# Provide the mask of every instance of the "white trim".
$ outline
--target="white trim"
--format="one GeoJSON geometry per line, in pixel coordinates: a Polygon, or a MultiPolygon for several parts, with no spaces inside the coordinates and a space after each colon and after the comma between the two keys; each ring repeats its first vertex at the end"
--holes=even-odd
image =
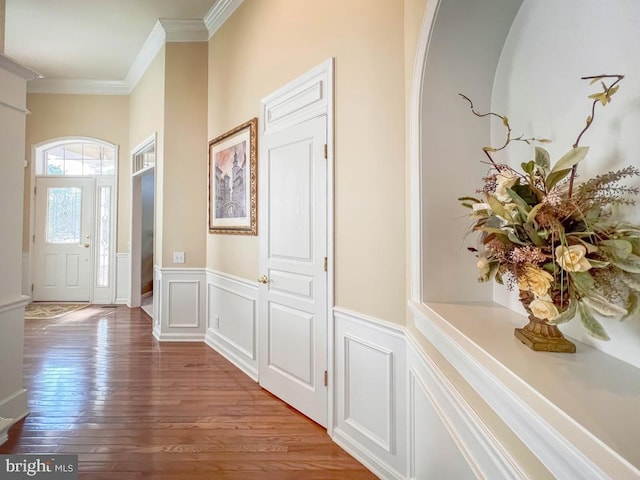
{"type": "Polygon", "coordinates": [[[417,329],[433,344],[438,346],[438,350],[540,460],[556,478],[583,478],[604,479],[611,478],[594,459],[598,458],[601,463],[605,458],[607,471],[625,472],[625,476],[640,475],[640,471],[534,389],[523,379],[503,366],[487,352],[452,326],[435,312],[426,307],[411,303],[411,307],[417,329]],[[516,384],[533,397],[536,407],[530,405],[522,396],[504,382],[516,384]],[[589,450],[589,454],[580,450],[578,445],[589,450]]]}
{"type": "Polygon", "coordinates": [[[207,269],[206,274],[207,278],[206,295],[206,326],[205,343],[228,360],[255,381],[258,380],[258,336],[257,298],[258,284],[229,274],[207,269]],[[250,337],[241,339],[231,338],[220,331],[219,322],[216,326],[215,318],[211,302],[212,288],[216,288],[223,293],[237,297],[238,301],[244,303],[244,310],[240,309],[229,311],[228,306],[224,310],[229,316],[228,320],[236,323],[240,322],[250,326],[249,333],[250,337]],[[253,346],[249,350],[238,343],[238,341],[253,346]],[[246,310],[251,310],[247,317],[246,310]]]}
{"type": "Polygon", "coordinates": [[[206,324],[205,319],[205,307],[204,303],[206,283],[206,271],[202,268],[165,268],[154,266],[154,303],[153,336],[160,341],[204,341],[206,324]],[[180,302],[174,304],[172,300],[172,287],[178,284],[191,287],[186,293],[193,296],[194,304],[180,302]],[[174,317],[180,320],[174,322],[174,317]],[[187,320],[194,320],[188,323],[187,320]]]}
{"type": "Polygon", "coordinates": [[[414,478],[415,457],[426,453],[416,449],[412,433],[416,423],[414,416],[413,394],[415,388],[420,388],[430,402],[457,445],[471,468],[479,478],[502,479],[526,479],[526,475],[491,431],[432,358],[427,355],[412,336],[407,334],[407,358],[409,381],[407,398],[408,426],[408,478],[414,478]]]}
{"type": "Polygon", "coordinates": [[[203,19],[204,22],[208,31],[208,39],[210,39],[235,11],[238,7],[242,4],[243,0],[218,0],[206,14],[203,19]]]}
{"type": "Polygon", "coordinates": [[[20,389],[0,400],[0,417],[3,417],[12,420],[12,425],[21,420],[29,414],[27,395],[27,390],[21,387],[20,389]]]}
{"type": "Polygon", "coordinates": [[[336,429],[332,437],[333,441],[366,467],[377,476],[382,479],[404,480],[406,477],[401,473],[381,461],[379,457],[364,449],[351,437],[340,429],[336,429]]]}
{"type": "Polygon", "coordinates": [[[130,91],[127,81],[117,80],[62,79],[54,79],[40,78],[28,82],[27,89],[28,93],[55,94],[73,94],[96,95],[129,95],[130,91]]]}
{"type": "MultiPolygon", "coordinates": [[[[133,62],[125,78],[121,80],[101,79],[48,79],[40,77],[34,72],[27,86],[28,93],[71,94],[116,95],[130,95],[150,65],[167,42],[204,42],[208,40],[209,34],[203,19],[159,19],[152,29],[133,62]]],[[[0,68],[3,64],[0,57],[0,68]]],[[[25,68],[25,72],[31,72],[25,68]]]]}
{"type": "Polygon", "coordinates": [[[115,295],[114,304],[129,304],[129,290],[130,274],[129,253],[116,253],[116,272],[115,295]]]}
{"type": "Polygon", "coordinates": [[[205,42],[209,39],[207,29],[203,19],[158,19],[165,31],[165,43],[205,42]]]}
{"type": "Polygon", "coordinates": [[[23,252],[22,257],[22,276],[21,291],[23,296],[31,296],[31,287],[32,283],[31,272],[31,257],[29,252],[23,252]]]}
{"type": "Polygon", "coordinates": [[[127,87],[127,95],[133,91],[148,68],[161,50],[165,43],[166,33],[160,21],[157,21],[142,47],[138,53],[129,70],[124,80],[124,82],[127,87]]]}
{"type": "Polygon", "coordinates": [[[409,166],[410,202],[410,298],[419,302],[422,297],[422,259],[421,246],[422,224],[422,170],[421,166],[422,152],[421,136],[422,132],[422,120],[421,116],[422,100],[422,90],[425,62],[431,36],[437,13],[441,0],[432,0],[427,3],[422,21],[414,65],[414,73],[411,88],[410,111],[408,134],[409,134],[409,166]]]}
{"type": "Polygon", "coordinates": [[[40,74],[18,63],[12,59],[0,53],[0,69],[4,70],[20,77],[26,80],[32,80],[40,77],[40,74]]]}
{"type": "Polygon", "coordinates": [[[31,302],[31,297],[25,295],[21,295],[20,297],[0,303],[0,313],[17,310],[18,309],[23,308],[31,302]]]}
{"type": "Polygon", "coordinates": [[[0,106],[16,111],[25,115],[27,115],[31,113],[30,111],[21,107],[15,106],[9,103],[3,102],[5,101],[0,101],[0,106]]]}

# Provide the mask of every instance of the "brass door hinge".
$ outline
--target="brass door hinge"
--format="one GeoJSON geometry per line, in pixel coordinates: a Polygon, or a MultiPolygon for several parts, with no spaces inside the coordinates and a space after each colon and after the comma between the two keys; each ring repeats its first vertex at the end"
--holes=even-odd
{"type": "Polygon", "coordinates": [[[324,257],[323,266],[324,271],[327,272],[328,270],[328,258],[326,257],[324,257]]]}
{"type": "Polygon", "coordinates": [[[328,386],[328,372],[326,369],[324,372],[324,385],[325,387],[328,386]]]}
{"type": "Polygon", "coordinates": [[[328,159],[328,146],[326,143],[324,146],[324,158],[327,159],[328,159]]]}

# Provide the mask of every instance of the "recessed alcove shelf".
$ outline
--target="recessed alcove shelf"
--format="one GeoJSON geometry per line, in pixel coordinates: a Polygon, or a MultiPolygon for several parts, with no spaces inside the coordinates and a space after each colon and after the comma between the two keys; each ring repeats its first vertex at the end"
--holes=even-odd
{"type": "MultiPolygon", "coordinates": [[[[588,109],[586,88],[561,87],[562,80],[578,82],[581,75],[624,72],[630,96],[625,106],[606,106],[610,121],[603,123],[601,137],[591,136],[590,141],[612,147],[619,158],[639,148],[631,131],[640,124],[640,110],[637,93],[640,82],[640,64],[633,49],[640,39],[636,26],[640,11],[633,2],[621,1],[613,14],[598,0],[535,1],[487,0],[479,3],[460,0],[428,1],[421,41],[414,88],[411,134],[412,240],[412,299],[409,303],[417,329],[427,338],[552,473],[557,478],[640,478],[639,418],[640,394],[640,369],[636,368],[640,327],[611,325],[618,339],[597,348],[579,342],[575,355],[533,352],[516,340],[512,330],[527,323],[526,317],[495,302],[516,307],[518,302],[487,284],[478,284],[475,260],[464,248],[473,242],[466,235],[469,224],[456,198],[474,193],[487,170],[481,148],[503,138],[503,130],[471,115],[468,104],[457,96],[461,92],[473,99],[477,110],[502,112],[529,134],[565,141],[586,115],[581,110],[571,111],[565,100],[571,96],[588,109]],[[537,103],[534,96],[556,88],[552,98],[537,103]],[[512,115],[511,108],[521,113],[521,118],[512,115]],[[601,47],[603,55],[593,54],[601,47]]],[[[590,175],[611,164],[612,158],[603,154],[584,171],[590,175]]],[[[578,320],[568,330],[571,336],[583,340],[578,320]]],[[[566,143],[548,148],[557,159],[556,149],[568,148],[566,143]]],[[[592,149],[595,158],[602,152],[592,149]]]]}
{"type": "Polygon", "coordinates": [[[531,351],[513,337],[513,328],[527,324],[526,318],[494,303],[471,303],[467,304],[437,303],[422,305],[413,303],[412,308],[417,328],[440,350],[447,359],[541,460],[548,467],[563,469],[563,459],[576,465],[588,458],[594,464],[572,473],[592,471],[597,465],[614,478],[633,478],[631,474],[640,475],[640,450],[637,444],[640,421],[637,411],[640,404],[640,370],[578,341],[576,354],[563,354],[531,351]]]}

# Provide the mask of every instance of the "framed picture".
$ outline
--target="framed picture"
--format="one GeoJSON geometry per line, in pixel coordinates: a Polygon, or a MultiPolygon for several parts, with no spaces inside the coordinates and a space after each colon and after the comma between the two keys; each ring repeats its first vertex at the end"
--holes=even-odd
{"type": "Polygon", "coordinates": [[[253,118],[209,142],[209,233],[257,235],[257,118],[253,118]]]}

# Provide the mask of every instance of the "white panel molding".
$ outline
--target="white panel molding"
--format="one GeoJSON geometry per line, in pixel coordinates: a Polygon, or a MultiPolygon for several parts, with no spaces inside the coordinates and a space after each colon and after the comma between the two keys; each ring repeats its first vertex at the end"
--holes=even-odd
{"type": "Polygon", "coordinates": [[[0,411],[2,414],[0,417],[8,416],[12,422],[11,425],[18,422],[29,414],[27,398],[27,389],[22,388],[6,397],[0,400],[0,411]]]}
{"type": "MultiPolygon", "coordinates": [[[[332,107],[331,100],[333,93],[333,59],[329,59],[296,79],[295,81],[285,85],[262,100],[261,125],[265,134],[291,126],[321,115],[327,114],[332,107]]],[[[328,124],[331,131],[333,124],[329,122],[328,124]]]]}
{"type": "Polygon", "coordinates": [[[406,396],[406,353],[404,329],[388,322],[340,308],[334,308],[335,354],[335,363],[333,367],[335,415],[332,436],[335,441],[374,472],[383,478],[404,478],[406,466],[406,413],[404,408],[406,396]],[[350,417],[350,381],[361,379],[363,388],[372,387],[371,381],[367,382],[366,378],[375,378],[379,375],[383,375],[388,386],[388,392],[375,391],[365,392],[365,396],[372,402],[382,402],[373,405],[365,411],[358,411],[359,420],[355,422],[350,417]],[[361,358],[358,363],[360,369],[354,369],[349,363],[349,350],[355,345],[359,345],[359,355],[369,355],[370,361],[361,358]],[[380,438],[380,435],[372,434],[383,424],[387,426],[388,438],[380,438]],[[362,371],[362,364],[377,369],[374,371],[362,371]],[[388,372],[377,371],[380,364],[386,364],[388,372]],[[386,418],[377,418],[385,411],[386,418]]]}
{"type": "Polygon", "coordinates": [[[244,0],[218,0],[207,13],[203,19],[208,31],[208,39],[210,39],[227,20],[242,3],[244,0]]]}
{"type": "Polygon", "coordinates": [[[129,302],[130,267],[130,258],[129,253],[116,253],[116,273],[115,304],[128,304],[129,302]]]}
{"type": "Polygon", "coordinates": [[[437,345],[438,349],[451,364],[480,395],[549,470],[556,478],[579,478],[608,479],[612,477],[593,461],[593,456],[587,455],[576,446],[576,440],[592,449],[597,448],[600,458],[607,457],[607,467],[625,475],[629,478],[640,475],[640,471],[596,438],[583,427],[525,383],[513,373],[501,368],[501,378],[507,378],[519,383],[545,406],[545,413],[533,407],[500,380],[493,371],[493,367],[497,365],[497,361],[450,325],[435,312],[427,313],[425,308],[410,302],[410,306],[416,326],[432,344],[437,345]],[[560,433],[559,427],[570,432],[571,440],[560,433]]]}
{"type": "Polygon", "coordinates": [[[206,273],[206,312],[207,326],[204,342],[219,353],[254,380],[258,381],[257,346],[257,297],[258,287],[256,282],[251,282],[242,278],[208,269],[206,273]],[[234,301],[223,307],[214,303],[214,299],[220,294],[230,296],[234,301]],[[227,330],[225,326],[230,322],[231,330],[227,330]],[[234,330],[233,326],[241,326],[234,330]]]}
{"type": "Polygon", "coordinates": [[[378,445],[388,453],[394,453],[395,425],[394,409],[398,407],[394,403],[394,389],[393,351],[380,347],[360,338],[347,334],[343,336],[345,353],[344,364],[344,397],[340,400],[344,401],[344,422],[352,427],[359,433],[378,445]],[[369,357],[382,357],[383,370],[376,369],[377,375],[383,377],[385,383],[383,391],[377,390],[375,398],[378,402],[382,400],[387,402],[384,420],[386,432],[384,437],[376,434],[368,426],[364,425],[353,416],[352,409],[357,416],[363,408],[353,408],[352,399],[355,392],[351,392],[352,385],[350,381],[351,377],[357,377],[358,373],[352,365],[351,358],[356,348],[367,351],[369,357]]]}
{"type": "Polygon", "coordinates": [[[205,297],[206,274],[204,269],[198,268],[163,268],[155,266],[154,271],[154,302],[158,301],[154,309],[153,336],[160,341],[203,341],[205,333],[204,310],[204,302],[200,301],[205,297]],[[192,297],[185,301],[186,296],[192,297]]]}
{"type": "Polygon", "coordinates": [[[0,313],[11,312],[19,309],[23,309],[26,305],[30,303],[31,299],[29,296],[21,295],[21,296],[8,301],[0,302],[0,313]]]}
{"type": "Polygon", "coordinates": [[[167,325],[170,328],[198,328],[201,322],[200,313],[200,293],[201,281],[197,280],[167,280],[168,298],[167,312],[168,310],[167,325]],[[191,305],[184,301],[187,296],[192,296],[191,301],[191,305]]]}
{"type": "Polygon", "coordinates": [[[528,478],[486,425],[438,366],[415,341],[411,335],[407,335],[407,358],[409,379],[408,394],[408,423],[409,427],[408,454],[408,478],[415,478],[416,457],[432,454],[423,450],[415,443],[416,407],[416,397],[419,392],[425,395],[460,449],[461,454],[479,478],[502,479],[528,478]]]}

